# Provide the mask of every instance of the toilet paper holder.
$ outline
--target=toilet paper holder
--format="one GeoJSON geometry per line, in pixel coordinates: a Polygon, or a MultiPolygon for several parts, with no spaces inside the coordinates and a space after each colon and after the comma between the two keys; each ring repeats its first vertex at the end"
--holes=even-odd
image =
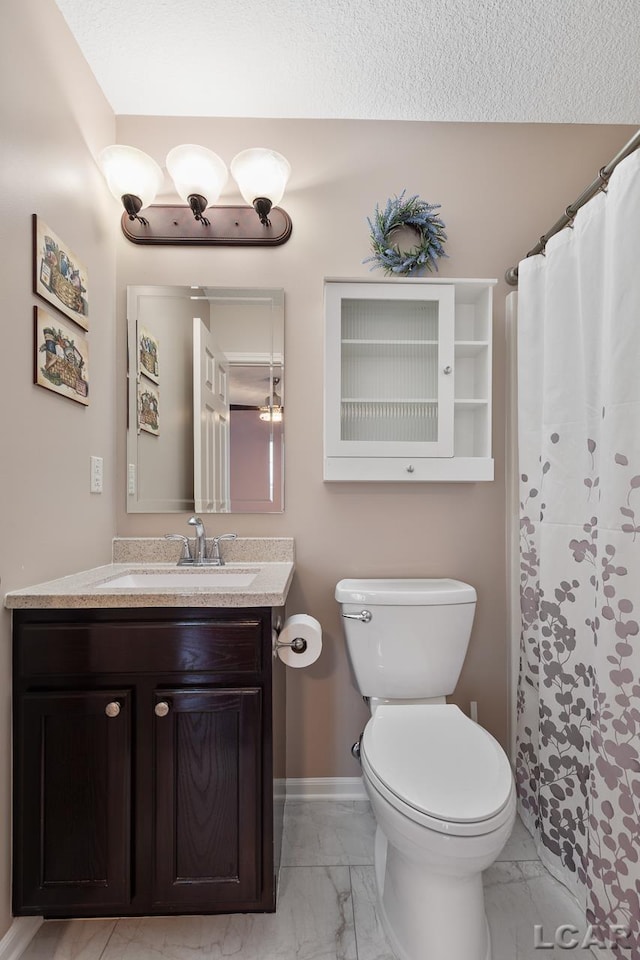
{"type": "Polygon", "coordinates": [[[279,635],[276,633],[273,638],[273,652],[275,657],[279,649],[286,647],[290,647],[294,653],[301,654],[307,650],[308,644],[304,638],[295,638],[289,642],[281,642],[278,638],[279,635]]]}

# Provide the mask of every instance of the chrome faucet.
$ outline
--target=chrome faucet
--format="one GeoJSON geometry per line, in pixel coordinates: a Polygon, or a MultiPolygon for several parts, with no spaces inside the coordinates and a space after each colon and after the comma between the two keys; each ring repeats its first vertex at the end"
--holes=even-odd
{"type": "Polygon", "coordinates": [[[188,519],[188,524],[195,527],[195,534],[196,540],[195,549],[194,564],[203,565],[206,561],[206,535],[204,525],[200,517],[193,516],[188,519]]]}
{"type": "Polygon", "coordinates": [[[178,565],[209,566],[224,566],[225,562],[220,551],[220,542],[224,540],[236,540],[236,534],[224,534],[212,538],[212,555],[208,559],[206,551],[206,533],[202,519],[197,516],[193,516],[188,520],[188,524],[195,527],[195,549],[192,555],[188,538],[180,534],[167,534],[164,539],[180,541],[183,546],[181,555],[178,561],[178,565]]]}

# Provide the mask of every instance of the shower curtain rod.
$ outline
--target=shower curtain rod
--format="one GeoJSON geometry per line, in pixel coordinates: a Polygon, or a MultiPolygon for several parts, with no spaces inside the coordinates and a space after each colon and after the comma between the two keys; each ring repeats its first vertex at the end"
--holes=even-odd
{"type": "MultiPolygon", "coordinates": [[[[597,177],[580,195],[577,199],[566,208],[564,214],[526,255],[528,257],[543,252],[547,242],[551,237],[572,223],[579,209],[595,196],[599,191],[604,190],[613,171],[620,162],[640,147],[640,129],[611,161],[605,166],[601,168],[597,177]]],[[[513,266],[505,274],[505,281],[512,286],[517,286],[518,280],[518,266],[513,266]]]]}

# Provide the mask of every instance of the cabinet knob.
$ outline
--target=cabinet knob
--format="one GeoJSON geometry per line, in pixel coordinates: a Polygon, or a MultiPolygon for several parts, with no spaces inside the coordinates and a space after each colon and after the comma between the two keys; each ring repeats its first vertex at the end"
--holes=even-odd
{"type": "Polygon", "coordinates": [[[450,365],[446,365],[443,370],[444,374],[448,375],[452,373],[452,368],[450,365]]]}
{"type": "Polygon", "coordinates": [[[112,701],[106,705],[105,709],[105,713],[108,718],[113,718],[117,717],[120,713],[121,707],[120,703],[116,701],[112,701]]]}
{"type": "Polygon", "coordinates": [[[413,473],[415,468],[414,467],[412,464],[408,464],[406,468],[406,472],[411,473],[413,473]]]}
{"type": "Polygon", "coordinates": [[[160,717],[164,717],[168,715],[170,708],[169,704],[165,701],[161,701],[155,705],[154,711],[156,716],[160,717]]]}

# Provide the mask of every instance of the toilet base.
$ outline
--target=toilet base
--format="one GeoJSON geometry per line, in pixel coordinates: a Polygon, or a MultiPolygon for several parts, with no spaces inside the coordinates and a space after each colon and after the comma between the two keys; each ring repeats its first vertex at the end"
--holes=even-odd
{"type": "Polygon", "coordinates": [[[491,960],[491,939],[485,912],[481,872],[463,877],[432,872],[403,855],[387,841],[383,831],[377,826],[374,859],[379,912],[385,934],[393,951],[399,960],[491,960]]]}
{"type": "MultiPolygon", "coordinates": [[[[413,960],[406,952],[397,939],[394,932],[389,923],[382,899],[378,896],[378,907],[381,921],[385,936],[397,960],[413,960]]],[[[485,916],[486,940],[486,951],[484,955],[480,960],[492,960],[492,950],[491,937],[488,923],[485,916]]],[[[424,956],[429,956],[429,960],[431,960],[431,954],[424,953],[424,956]]]]}

